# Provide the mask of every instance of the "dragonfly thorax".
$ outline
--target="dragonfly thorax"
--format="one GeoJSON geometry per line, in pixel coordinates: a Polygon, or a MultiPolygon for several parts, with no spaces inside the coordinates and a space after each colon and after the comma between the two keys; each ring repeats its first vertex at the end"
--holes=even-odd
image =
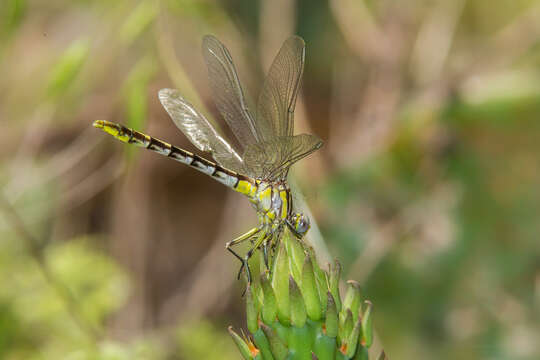
{"type": "Polygon", "coordinates": [[[308,218],[302,214],[293,212],[292,196],[289,187],[284,183],[276,183],[274,184],[261,181],[256,181],[252,186],[251,191],[244,192],[249,198],[256,210],[262,226],[268,226],[271,230],[275,231],[287,224],[299,239],[307,232],[310,226],[308,218]]]}
{"type": "Polygon", "coordinates": [[[256,209],[259,215],[261,222],[268,224],[276,224],[283,223],[290,215],[292,203],[291,201],[290,190],[286,185],[281,183],[275,184],[257,181],[256,185],[256,189],[250,200],[256,209]]]}

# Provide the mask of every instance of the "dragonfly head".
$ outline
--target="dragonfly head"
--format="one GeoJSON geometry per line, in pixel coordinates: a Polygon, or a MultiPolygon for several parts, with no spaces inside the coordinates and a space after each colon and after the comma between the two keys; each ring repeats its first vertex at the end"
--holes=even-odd
{"type": "Polygon", "coordinates": [[[306,234],[310,227],[310,222],[308,217],[301,213],[295,213],[288,219],[288,223],[291,229],[295,235],[299,238],[301,238],[306,234]]]}

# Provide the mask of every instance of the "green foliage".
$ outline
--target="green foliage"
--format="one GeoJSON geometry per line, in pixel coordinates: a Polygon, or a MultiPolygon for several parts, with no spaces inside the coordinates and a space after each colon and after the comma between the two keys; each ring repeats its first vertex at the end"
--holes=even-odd
{"type": "Polygon", "coordinates": [[[51,74],[49,78],[47,92],[49,97],[53,100],[63,95],[73,83],[85,62],[88,56],[90,44],[87,40],[82,39],[74,42],[70,45],[58,59],[51,70],[51,74]]]}
{"type": "Polygon", "coordinates": [[[120,30],[119,34],[120,40],[123,44],[128,46],[144,32],[151,24],[154,20],[157,14],[156,3],[152,1],[144,0],[139,2],[127,18],[120,30]]]}
{"type": "Polygon", "coordinates": [[[3,334],[2,339],[1,354],[8,358],[40,359],[45,358],[61,358],[71,354],[77,358],[86,359],[95,358],[96,354],[104,354],[102,358],[115,358],[105,356],[111,346],[102,344],[96,347],[95,343],[75,321],[70,313],[73,305],[87,321],[97,328],[102,328],[106,318],[124,302],[127,294],[127,281],[121,270],[106,256],[96,251],[90,246],[94,239],[86,238],[63,243],[58,243],[48,247],[45,255],[46,263],[51,265],[52,275],[64,284],[73,296],[74,303],[67,303],[45,276],[33,257],[19,255],[16,262],[2,259],[0,277],[3,284],[0,294],[0,330],[3,334]]]}
{"type": "Polygon", "coordinates": [[[155,73],[156,69],[155,63],[152,58],[143,58],[132,69],[125,82],[123,91],[125,95],[126,115],[126,125],[132,128],[139,129],[144,128],[147,116],[148,100],[148,95],[147,93],[148,85],[155,73]]]}
{"type": "Polygon", "coordinates": [[[228,360],[238,359],[238,353],[230,339],[223,330],[223,327],[217,327],[206,321],[199,321],[195,322],[182,323],[181,327],[177,331],[178,355],[186,359],[193,358],[223,359],[228,360]]]}
{"type": "Polygon", "coordinates": [[[0,10],[0,40],[9,37],[13,33],[14,33],[21,22],[26,12],[26,0],[5,0],[0,10]]]}

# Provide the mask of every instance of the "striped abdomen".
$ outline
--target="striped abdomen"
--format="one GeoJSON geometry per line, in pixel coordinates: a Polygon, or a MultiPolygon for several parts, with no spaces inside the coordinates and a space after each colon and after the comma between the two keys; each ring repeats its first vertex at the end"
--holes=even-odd
{"type": "Polygon", "coordinates": [[[184,150],[165,142],[119,124],[102,120],[98,120],[93,123],[94,127],[99,128],[111,135],[122,142],[132,144],[146,148],[162,155],[166,156],[191,167],[211,177],[221,183],[233,189],[250,197],[254,195],[256,188],[254,180],[248,177],[222,167],[215,163],[198,156],[188,151],[184,150]]]}

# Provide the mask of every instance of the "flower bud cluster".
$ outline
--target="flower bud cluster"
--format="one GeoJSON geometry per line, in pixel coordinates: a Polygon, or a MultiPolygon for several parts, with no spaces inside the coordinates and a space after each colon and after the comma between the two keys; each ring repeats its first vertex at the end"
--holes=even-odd
{"type": "MultiPolygon", "coordinates": [[[[372,320],[372,302],[362,300],[359,283],[349,280],[347,291],[342,301],[339,289],[341,268],[337,260],[326,272],[320,268],[311,249],[286,231],[274,257],[270,271],[263,271],[260,277],[246,289],[247,326],[251,336],[240,336],[230,328],[229,330],[244,359],[279,360],[291,359],[315,360],[369,359],[368,350],[373,341],[372,320]]],[[[383,351],[378,359],[386,359],[383,351]]]]}

